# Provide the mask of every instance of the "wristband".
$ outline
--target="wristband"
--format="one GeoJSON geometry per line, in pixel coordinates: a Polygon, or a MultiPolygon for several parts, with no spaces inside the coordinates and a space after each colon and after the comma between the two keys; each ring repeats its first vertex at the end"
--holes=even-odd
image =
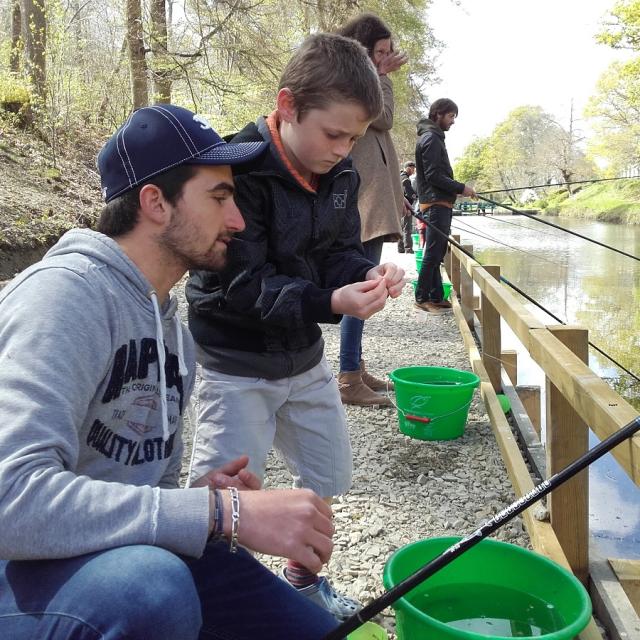
{"type": "Polygon", "coordinates": [[[213,527],[207,539],[207,543],[213,540],[218,539],[223,536],[223,507],[221,494],[219,490],[214,490],[214,516],[213,514],[214,522],[213,527]]]}
{"type": "Polygon", "coordinates": [[[236,553],[238,548],[238,533],[240,514],[240,504],[238,490],[236,487],[229,487],[228,489],[231,500],[231,520],[232,518],[231,527],[230,542],[229,549],[230,553],[236,553]]]}

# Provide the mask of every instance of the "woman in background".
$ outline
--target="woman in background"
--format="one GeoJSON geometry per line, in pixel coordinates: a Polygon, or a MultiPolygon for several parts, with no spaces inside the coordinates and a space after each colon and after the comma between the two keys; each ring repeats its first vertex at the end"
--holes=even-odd
{"type": "MultiPolygon", "coordinates": [[[[376,264],[380,263],[382,249],[384,241],[398,241],[401,237],[400,221],[404,211],[404,198],[399,173],[399,161],[389,132],[393,125],[394,107],[393,85],[387,74],[398,69],[407,62],[406,56],[394,50],[390,31],[383,21],[373,14],[360,14],[338,30],[339,34],[359,41],[367,50],[379,74],[384,100],[384,108],[382,114],[370,124],[364,136],[356,142],[351,154],[354,165],[361,178],[358,201],[361,221],[361,237],[366,257],[376,264]]],[[[387,406],[391,404],[389,397],[375,392],[392,388],[392,384],[376,378],[367,372],[362,357],[362,338],[365,321],[346,315],[341,322],[340,371],[338,379],[342,403],[361,406],[387,406]]]]}

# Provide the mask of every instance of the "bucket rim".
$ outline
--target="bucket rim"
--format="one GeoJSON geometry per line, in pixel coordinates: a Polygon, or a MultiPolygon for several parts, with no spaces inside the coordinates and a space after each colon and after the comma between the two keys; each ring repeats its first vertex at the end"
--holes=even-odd
{"type": "MultiPolygon", "coordinates": [[[[585,628],[592,613],[592,605],[585,588],[575,575],[557,563],[537,552],[512,544],[488,538],[484,538],[477,545],[494,546],[508,548],[516,553],[535,554],[538,559],[548,566],[551,566],[577,587],[582,607],[580,614],[572,623],[565,626],[561,631],[569,638],[575,637],[585,628]]],[[[383,585],[388,590],[395,585],[391,582],[390,569],[390,564],[393,558],[407,548],[416,547],[428,541],[441,541],[449,547],[462,540],[462,536],[426,538],[403,546],[398,549],[390,556],[385,564],[383,572],[383,585]]],[[[391,604],[393,609],[400,609],[413,616],[428,618],[436,630],[444,632],[451,632],[452,628],[448,625],[422,611],[403,596],[391,604]]],[[[487,635],[465,630],[468,640],[489,640],[487,635]]],[[[536,640],[557,640],[559,631],[536,636],[536,640]]],[[[497,640],[509,640],[509,636],[492,636],[497,640]]]]}
{"type": "Polygon", "coordinates": [[[441,387],[441,385],[436,385],[425,382],[409,381],[401,377],[398,373],[403,371],[419,369],[429,370],[435,372],[454,372],[469,377],[468,382],[461,382],[455,386],[457,389],[468,387],[476,388],[480,383],[480,379],[478,375],[473,372],[449,367],[424,366],[416,365],[416,366],[396,368],[388,374],[391,379],[394,383],[401,383],[412,384],[425,387],[441,387]]]}

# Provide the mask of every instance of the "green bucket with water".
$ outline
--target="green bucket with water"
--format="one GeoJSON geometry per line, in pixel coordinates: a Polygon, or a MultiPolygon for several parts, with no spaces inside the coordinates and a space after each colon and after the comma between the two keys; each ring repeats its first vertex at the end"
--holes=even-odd
{"type": "MultiPolygon", "coordinates": [[[[452,288],[452,283],[448,282],[442,282],[443,290],[443,299],[448,301],[452,288]]],[[[416,292],[418,280],[412,280],[411,282],[413,289],[414,293],[416,292]]]]}
{"type": "Polygon", "coordinates": [[[418,257],[418,256],[415,257],[416,269],[418,273],[419,273],[421,269],[423,260],[422,256],[418,257]]]}
{"type": "MultiPolygon", "coordinates": [[[[567,570],[543,556],[515,545],[489,539],[485,539],[464,553],[392,604],[396,612],[397,636],[399,640],[435,639],[440,640],[502,640],[509,638],[544,640],[570,640],[585,628],[591,616],[591,602],[583,585],[567,570]]],[[[389,559],[384,567],[383,581],[386,589],[390,589],[456,543],[460,537],[426,539],[400,548],[389,559]]]]}
{"type": "Polygon", "coordinates": [[[411,234],[414,247],[415,250],[415,247],[420,247],[420,237],[419,233],[413,233],[411,234]]]}
{"type": "Polygon", "coordinates": [[[463,434],[474,390],[480,383],[479,377],[471,372],[441,367],[416,366],[397,369],[388,374],[394,383],[400,431],[408,436],[422,440],[447,440],[457,438],[463,434]]]}

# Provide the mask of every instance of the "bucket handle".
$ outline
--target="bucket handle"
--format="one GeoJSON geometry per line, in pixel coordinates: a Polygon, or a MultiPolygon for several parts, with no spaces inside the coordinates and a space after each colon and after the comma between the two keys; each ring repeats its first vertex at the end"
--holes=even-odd
{"type": "Polygon", "coordinates": [[[432,417],[422,416],[407,413],[396,404],[390,395],[389,380],[387,380],[387,394],[386,392],[387,397],[391,403],[404,418],[406,420],[428,424],[434,421],[448,417],[458,412],[469,408],[473,400],[473,393],[470,401],[448,413],[432,417]]]}

